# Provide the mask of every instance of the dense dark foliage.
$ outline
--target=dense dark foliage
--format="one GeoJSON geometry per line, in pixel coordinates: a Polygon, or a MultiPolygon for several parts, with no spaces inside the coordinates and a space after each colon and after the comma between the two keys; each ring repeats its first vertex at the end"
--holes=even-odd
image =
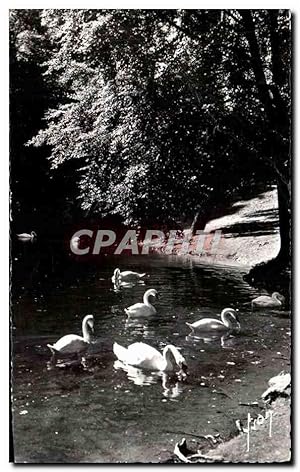
{"type": "Polygon", "coordinates": [[[113,215],[123,222],[132,223],[192,221],[196,214],[199,225],[203,225],[209,216],[241,195],[247,197],[261,185],[276,184],[278,188],[282,247],[280,257],[284,262],[289,258],[290,196],[290,83],[291,18],[287,10],[61,10],[12,10],[11,15],[11,147],[13,210],[16,226],[24,223],[37,229],[51,226],[53,232],[59,232],[62,224],[84,214],[102,217],[113,215]]]}

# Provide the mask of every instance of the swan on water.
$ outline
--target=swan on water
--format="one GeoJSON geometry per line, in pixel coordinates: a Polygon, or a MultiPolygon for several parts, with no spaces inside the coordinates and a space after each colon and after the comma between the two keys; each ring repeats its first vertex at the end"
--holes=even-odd
{"type": "Polygon", "coordinates": [[[187,367],[185,359],[174,345],[168,345],[164,347],[162,354],[156,349],[149,345],[142,342],[137,342],[130,345],[126,348],[115,342],[113,345],[113,351],[116,356],[122,363],[147,370],[168,371],[175,371],[178,369],[181,371],[186,371],[187,367]]]}
{"type": "Polygon", "coordinates": [[[113,283],[130,282],[136,282],[142,279],[146,274],[147,273],[140,273],[132,271],[125,271],[121,272],[119,268],[116,268],[112,277],[112,281],[113,283]]]}
{"type": "Polygon", "coordinates": [[[33,231],[29,234],[30,233],[23,233],[17,234],[17,238],[21,241],[27,242],[25,241],[31,241],[31,242],[37,237],[37,233],[36,235],[35,231],[33,231]]]}
{"type": "Polygon", "coordinates": [[[200,320],[193,323],[186,323],[193,331],[217,332],[222,332],[230,330],[240,329],[240,324],[238,320],[236,311],[231,308],[224,308],[221,314],[221,321],[216,319],[210,318],[204,318],[200,320]]]}
{"type": "Polygon", "coordinates": [[[154,306],[150,303],[149,298],[150,296],[154,297],[158,297],[158,293],[157,290],[153,289],[148,289],[144,294],[143,299],[143,303],[137,303],[129,307],[124,309],[125,313],[129,316],[133,317],[144,316],[149,316],[156,313],[156,310],[154,306]]]}
{"type": "Polygon", "coordinates": [[[77,354],[77,356],[81,356],[85,353],[89,346],[91,341],[91,334],[94,330],[94,319],[93,315],[86,315],[82,322],[82,330],[83,336],[73,334],[69,334],[64,336],[58,340],[54,345],[48,344],[47,345],[52,352],[53,360],[57,357],[63,356],[63,357],[71,355],[77,354]]]}
{"type": "Polygon", "coordinates": [[[277,292],[273,292],[272,296],[264,295],[258,297],[252,300],[251,305],[252,303],[252,307],[259,307],[263,308],[272,307],[278,307],[282,306],[285,300],[284,296],[277,292]]]}

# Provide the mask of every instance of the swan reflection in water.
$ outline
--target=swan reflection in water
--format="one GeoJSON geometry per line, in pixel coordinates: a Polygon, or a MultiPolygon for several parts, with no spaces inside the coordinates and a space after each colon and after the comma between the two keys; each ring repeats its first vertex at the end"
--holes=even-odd
{"type": "Polygon", "coordinates": [[[237,338],[229,333],[228,333],[221,335],[221,333],[212,335],[204,334],[201,335],[193,333],[190,333],[190,334],[186,336],[186,340],[189,341],[194,341],[199,342],[205,344],[220,344],[220,346],[224,349],[230,349],[234,348],[237,342],[237,338]]]}
{"type": "Polygon", "coordinates": [[[120,292],[122,288],[123,289],[133,288],[136,284],[131,282],[116,282],[115,284],[114,282],[114,286],[113,290],[116,292],[120,292]]]}
{"type": "Polygon", "coordinates": [[[162,384],[164,397],[168,398],[173,399],[177,398],[183,391],[183,386],[181,380],[184,380],[185,377],[173,374],[169,374],[165,372],[161,372],[157,371],[153,372],[146,372],[141,369],[137,368],[133,366],[123,364],[121,361],[117,360],[114,363],[114,368],[117,370],[122,370],[126,373],[129,380],[133,381],[134,384],[140,386],[148,386],[157,383],[159,379],[162,384]]]}
{"type": "Polygon", "coordinates": [[[149,328],[147,321],[143,320],[143,323],[140,319],[135,319],[127,318],[124,325],[125,331],[130,331],[131,335],[138,335],[142,334],[143,338],[145,339],[154,337],[154,330],[149,328]]]}
{"type": "Polygon", "coordinates": [[[141,285],[145,285],[145,283],[143,280],[139,280],[135,282],[128,282],[116,280],[117,281],[113,282],[113,288],[114,292],[119,292],[123,289],[130,289],[138,285],[141,286],[141,285]]]}

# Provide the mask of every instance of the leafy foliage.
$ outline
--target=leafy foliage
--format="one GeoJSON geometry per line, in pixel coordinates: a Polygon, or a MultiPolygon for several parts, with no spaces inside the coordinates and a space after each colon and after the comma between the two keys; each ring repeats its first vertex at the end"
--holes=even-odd
{"type": "MultiPolygon", "coordinates": [[[[242,191],[246,193],[259,184],[280,183],[287,188],[289,183],[290,77],[290,19],[288,11],[268,10],[60,10],[38,10],[30,33],[18,33],[14,55],[18,57],[26,54],[42,64],[43,78],[56,93],[56,100],[49,101],[44,124],[37,133],[33,127],[30,143],[50,150],[49,158],[52,169],[62,169],[70,162],[78,183],[76,192],[82,209],[101,215],[116,215],[125,222],[174,221],[192,217],[198,211],[205,216],[211,208],[223,206],[242,191]],[[47,45],[38,41],[47,38],[47,45]]],[[[22,17],[22,11],[13,11],[14,18],[22,17]]]]}

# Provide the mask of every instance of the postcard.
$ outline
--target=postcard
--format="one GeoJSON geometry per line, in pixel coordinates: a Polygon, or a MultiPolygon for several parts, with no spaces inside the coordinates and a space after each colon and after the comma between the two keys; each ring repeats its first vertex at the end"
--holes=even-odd
{"type": "Polygon", "coordinates": [[[250,463],[288,463],[292,462],[291,437],[291,219],[291,41],[291,14],[290,10],[117,9],[10,9],[10,221],[11,461],[16,463],[53,464],[82,463],[135,464],[250,463]]]}

